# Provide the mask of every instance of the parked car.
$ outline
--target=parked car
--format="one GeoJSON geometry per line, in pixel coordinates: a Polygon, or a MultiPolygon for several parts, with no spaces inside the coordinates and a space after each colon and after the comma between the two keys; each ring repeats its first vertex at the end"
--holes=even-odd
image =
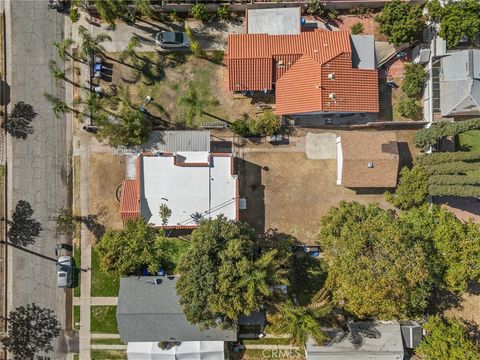
{"type": "Polygon", "coordinates": [[[181,48],[188,48],[190,45],[190,40],[188,36],[185,32],[158,32],[155,36],[156,45],[162,48],[168,49],[181,48]]]}
{"type": "Polygon", "coordinates": [[[57,263],[57,281],[58,287],[63,288],[69,288],[73,287],[73,276],[74,270],[73,261],[72,257],[68,256],[60,256],[57,263]]]}

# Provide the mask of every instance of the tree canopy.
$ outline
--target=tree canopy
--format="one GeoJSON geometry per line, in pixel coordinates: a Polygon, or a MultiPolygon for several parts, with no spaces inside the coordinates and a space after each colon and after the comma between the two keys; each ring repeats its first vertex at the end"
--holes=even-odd
{"type": "Polygon", "coordinates": [[[405,166],[400,172],[399,183],[394,194],[386,193],[386,200],[396,207],[404,210],[418,206],[424,203],[428,194],[428,174],[422,166],[416,165],[411,170],[405,166]]]}
{"type": "Polygon", "coordinates": [[[117,230],[107,230],[96,246],[101,258],[101,266],[104,271],[114,276],[130,275],[139,272],[143,266],[148,268],[149,272],[154,273],[161,267],[166,268],[171,264],[171,243],[160,234],[153,227],[149,226],[143,218],[135,220],[127,220],[124,225],[123,229],[117,230]]]}
{"type": "Polygon", "coordinates": [[[466,39],[469,44],[474,43],[475,38],[480,31],[480,3],[474,0],[445,1],[443,7],[438,0],[432,0],[427,3],[428,14],[431,19],[440,22],[440,27],[439,36],[445,39],[449,48],[457,46],[462,41],[466,39]]]}
{"type": "Polygon", "coordinates": [[[327,284],[332,294],[332,299],[335,304],[360,317],[373,316],[385,319],[400,318],[408,318],[422,313],[428,303],[428,299],[435,289],[444,289],[455,292],[466,291],[469,281],[477,281],[480,277],[480,225],[472,223],[462,223],[450,212],[437,206],[425,205],[405,211],[399,215],[394,212],[382,209],[375,205],[366,206],[355,202],[342,202],[339,206],[331,209],[321,220],[319,238],[328,267],[327,284]]]}
{"type": "Polygon", "coordinates": [[[260,253],[255,242],[256,236],[253,230],[246,224],[228,220],[224,217],[220,216],[216,218],[201,221],[199,227],[192,233],[191,244],[180,259],[177,269],[181,276],[177,284],[177,291],[187,319],[192,323],[199,324],[203,327],[229,326],[237,321],[238,317],[243,314],[247,315],[259,309],[265,299],[271,295],[271,286],[286,282],[282,269],[283,257],[276,249],[260,253]]]}
{"type": "Polygon", "coordinates": [[[465,327],[456,319],[452,319],[442,318],[438,316],[431,316],[423,326],[427,334],[416,348],[415,352],[418,357],[423,360],[472,360],[480,358],[480,350],[470,337],[465,327]]]}
{"type": "Polygon", "coordinates": [[[375,21],[379,24],[379,31],[387,37],[389,42],[395,45],[399,45],[405,43],[412,43],[425,26],[425,22],[423,17],[421,8],[417,5],[399,0],[394,0],[385,4],[381,13],[375,17],[375,21]]]}
{"type": "Polygon", "coordinates": [[[60,334],[60,324],[55,315],[54,310],[42,308],[33,303],[25,306],[21,306],[15,309],[10,312],[7,319],[8,329],[7,335],[1,338],[2,348],[12,353],[15,360],[19,360],[34,359],[36,352],[45,352],[53,350],[52,340],[60,334]]]}
{"type": "Polygon", "coordinates": [[[421,94],[423,90],[425,81],[427,80],[428,74],[422,64],[406,63],[404,66],[405,70],[403,83],[401,87],[403,92],[409,97],[415,97],[421,94]]]}

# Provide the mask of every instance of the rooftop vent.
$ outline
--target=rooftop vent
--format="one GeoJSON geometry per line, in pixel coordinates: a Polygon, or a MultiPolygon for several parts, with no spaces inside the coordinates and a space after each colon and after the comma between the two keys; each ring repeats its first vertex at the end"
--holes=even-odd
{"type": "Polygon", "coordinates": [[[320,51],[318,49],[314,49],[313,51],[314,53],[318,53],[320,51]]]}
{"type": "Polygon", "coordinates": [[[285,65],[283,60],[279,60],[277,64],[278,67],[284,67],[285,65]]]}
{"type": "Polygon", "coordinates": [[[374,168],[374,166],[373,162],[368,162],[368,168],[374,168]]]}
{"type": "Polygon", "coordinates": [[[336,98],[336,93],[331,93],[328,95],[331,100],[335,100],[336,98]]]}
{"type": "Polygon", "coordinates": [[[333,80],[335,79],[335,73],[329,73],[328,75],[328,79],[333,80]]]}

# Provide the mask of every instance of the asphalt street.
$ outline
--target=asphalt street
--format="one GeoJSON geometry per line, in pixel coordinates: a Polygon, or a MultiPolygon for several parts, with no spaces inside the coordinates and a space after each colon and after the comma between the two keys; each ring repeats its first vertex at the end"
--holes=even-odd
{"type": "MultiPolygon", "coordinates": [[[[34,210],[34,218],[41,222],[43,230],[34,245],[28,247],[34,254],[9,247],[9,265],[8,284],[9,290],[8,309],[34,302],[41,306],[55,310],[58,319],[65,327],[66,309],[65,304],[66,290],[57,288],[55,254],[55,217],[59,210],[67,205],[68,166],[70,146],[67,139],[67,126],[65,117],[55,118],[50,104],[41,94],[47,92],[64,99],[65,93],[64,84],[56,84],[50,75],[48,65],[49,59],[55,59],[62,67],[52,43],[63,38],[65,16],[49,8],[46,0],[4,0],[7,31],[7,64],[9,68],[7,80],[11,87],[11,106],[21,100],[33,106],[38,115],[34,122],[34,133],[25,140],[8,139],[7,162],[9,170],[8,183],[9,210],[13,209],[18,200],[28,201],[34,210]]],[[[47,355],[52,359],[65,359],[65,342],[63,336],[57,339],[54,352],[47,355]]]]}

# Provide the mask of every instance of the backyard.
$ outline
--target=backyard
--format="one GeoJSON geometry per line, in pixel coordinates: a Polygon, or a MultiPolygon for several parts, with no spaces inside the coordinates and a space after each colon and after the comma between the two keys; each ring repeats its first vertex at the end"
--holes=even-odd
{"type": "Polygon", "coordinates": [[[457,149],[460,151],[480,151],[480,130],[471,130],[464,133],[458,135],[457,144],[457,149]]]}

